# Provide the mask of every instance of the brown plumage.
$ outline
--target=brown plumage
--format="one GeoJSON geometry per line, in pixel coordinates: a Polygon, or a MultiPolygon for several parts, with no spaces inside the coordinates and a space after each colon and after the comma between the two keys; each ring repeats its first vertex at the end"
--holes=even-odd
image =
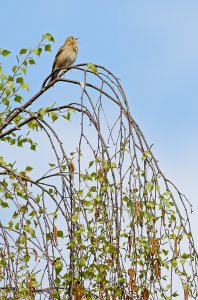
{"type": "MultiPolygon", "coordinates": [[[[77,40],[79,39],[72,36],[69,36],[66,40],[64,44],[58,51],[55,57],[55,59],[52,68],[52,72],[59,68],[64,67],[69,67],[75,62],[77,55],[78,51],[77,40]]],[[[58,75],[59,71],[58,71],[53,74],[50,81],[54,80],[58,75]]]]}

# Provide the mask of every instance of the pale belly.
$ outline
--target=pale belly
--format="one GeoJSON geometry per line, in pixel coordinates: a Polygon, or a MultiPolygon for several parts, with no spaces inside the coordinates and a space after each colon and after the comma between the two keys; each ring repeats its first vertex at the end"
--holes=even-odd
{"type": "Polygon", "coordinates": [[[56,68],[63,67],[63,66],[68,67],[70,66],[75,62],[77,54],[75,51],[69,51],[71,52],[65,51],[63,51],[59,56],[57,63],[56,68]]]}

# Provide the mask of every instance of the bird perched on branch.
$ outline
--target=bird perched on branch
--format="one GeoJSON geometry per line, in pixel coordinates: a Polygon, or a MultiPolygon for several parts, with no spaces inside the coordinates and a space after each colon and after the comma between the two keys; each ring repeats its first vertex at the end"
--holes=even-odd
{"type": "MultiPolygon", "coordinates": [[[[64,44],[58,51],[55,57],[55,59],[52,68],[52,72],[59,68],[64,67],[70,67],[75,61],[77,56],[78,50],[77,40],[79,39],[72,36],[69,36],[66,40],[64,44]]],[[[50,81],[54,80],[58,75],[59,71],[57,71],[51,76],[51,80],[50,81]]]]}

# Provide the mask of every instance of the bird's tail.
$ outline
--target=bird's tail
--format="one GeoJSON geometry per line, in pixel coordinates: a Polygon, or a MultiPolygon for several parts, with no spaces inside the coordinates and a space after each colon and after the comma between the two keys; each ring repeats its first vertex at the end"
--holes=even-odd
{"type": "Polygon", "coordinates": [[[54,72],[50,79],[49,83],[55,79],[57,78],[59,71],[55,71],[57,72],[54,72]]]}

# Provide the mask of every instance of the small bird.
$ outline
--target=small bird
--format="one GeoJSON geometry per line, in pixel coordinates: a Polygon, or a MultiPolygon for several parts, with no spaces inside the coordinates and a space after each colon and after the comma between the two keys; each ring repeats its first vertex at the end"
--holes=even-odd
{"type": "MultiPolygon", "coordinates": [[[[69,36],[66,40],[64,44],[58,51],[55,57],[55,59],[52,68],[52,72],[59,68],[64,67],[70,67],[75,61],[77,56],[78,50],[77,40],[79,39],[72,36],[69,36]]],[[[54,80],[58,75],[59,71],[56,72],[55,71],[50,80],[50,81],[54,80]]]]}

